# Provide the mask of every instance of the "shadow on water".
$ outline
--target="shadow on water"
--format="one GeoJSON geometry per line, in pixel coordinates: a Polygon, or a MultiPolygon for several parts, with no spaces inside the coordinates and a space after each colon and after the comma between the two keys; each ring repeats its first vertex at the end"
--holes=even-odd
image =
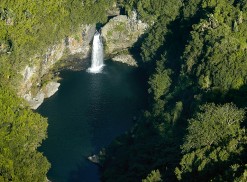
{"type": "Polygon", "coordinates": [[[127,131],[133,124],[132,120],[133,116],[137,116],[147,105],[147,99],[145,81],[143,74],[139,69],[118,63],[107,61],[106,66],[101,74],[91,74],[84,71],[77,72],[65,71],[61,73],[62,80],[59,91],[53,96],[44,102],[37,111],[48,119],[48,137],[39,149],[48,159],[52,166],[48,173],[48,178],[53,182],[96,182],[100,181],[98,166],[88,161],[87,156],[100,152],[100,149],[110,144],[113,139],[127,131]]]}
{"type": "Polygon", "coordinates": [[[77,165],[76,169],[70,172],[68,181],[71,182],[80,182],[84,181],[86,182],[95,181],[100,181],[99,176],[100,176],[98,168],[98,166],[90,163],[87,165],[81,163],[77,165]],[[88,168],[92,169],[89,172],[88,168]],[[86,174],[88,175],[85,175],[86,174]]]}

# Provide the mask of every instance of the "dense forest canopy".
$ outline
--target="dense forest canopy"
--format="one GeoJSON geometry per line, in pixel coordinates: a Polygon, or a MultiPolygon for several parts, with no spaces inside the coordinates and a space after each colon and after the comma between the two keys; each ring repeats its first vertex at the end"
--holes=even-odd
{"type": "Polygon", "coordinates": [[[103,181],[110,181],[153,181],[246,181],[247,168],[246,153],[247,136],[245,130],[246,123],[245,112],[246,101],[247,47],[247,2],[243,0],[186,0],[182,1],[172,0],[141,1],[129,0],[120,1],[127,12],[136,10],[140,19],[149,23],[151,27],[142,38],[141,43],[134,49],[139,51],[141,65],[149,75],[149,91],[151,100],[150,107],[143,115],[133,129],[127,134],[118,138],[106,150],[106,156],[102,156],[103,166],[103,181]]]}
{"type": "Polygon", "coordinates": [[[0,5],[0,142],[0,181],[45,181],[45,177],[50,165],[42,154],[36,151],[41,142],[46,136],[47,123],[45,119],[28,109],[24,101],[18,98],[13,90],[20,78],[19,71],[24,65],[29,63],[29,58],[35,54],[42,54],[47,48],[71,33],[77,30],[81,24],[103,22],[107,21],[106,11],[115,1],[127,15],[132,11],[136,11],[139,19],[148,23],[149,28],[132,50],[139,59],[140,68],[145,70],[149,77],[147,81],[150,105],[130,131],[115,140],[100,157],[102,164],[102,180],[107,182],[136,181],[150,182],[171,181],[247,181],[247,154],[246,115],[245,108],[247,104],[247,0],[241,0],[96,0],[48,0],[41,1],[25,0],[1,0],[0,5]]]}

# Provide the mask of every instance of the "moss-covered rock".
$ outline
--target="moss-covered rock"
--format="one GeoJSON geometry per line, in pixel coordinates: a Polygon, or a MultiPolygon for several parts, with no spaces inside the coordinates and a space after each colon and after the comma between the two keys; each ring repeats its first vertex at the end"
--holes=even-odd
{"type": "Polygon", "coordinates": [[[102,28],[102,35],[104,39],[105,47],[105,51],[107,55],[111,55],[116,54],[124,49],[126,49],[131,48],[138,39],[145,31],[147,27],[147,24],[142,22],[142,21],[137,19],[135,13],[133,13],[132,16],[128,17],[125,15],[120,15],[113,18],[102,28]]]}

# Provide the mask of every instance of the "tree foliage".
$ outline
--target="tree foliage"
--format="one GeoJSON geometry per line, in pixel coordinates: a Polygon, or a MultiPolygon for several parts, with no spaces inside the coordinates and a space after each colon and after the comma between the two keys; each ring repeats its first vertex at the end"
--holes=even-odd
{"type": "Polygon", "coordinates": [[[0,181],[35,181],[39,182],[41,181],[45,181],[46,177],[46,173],[50,166],[46,158],[40,153],[35,150],[39,147],[42,141],[46,136],[47,121],[38,114],[33,112],[23,105],[24,102],[6,88],[0,87],[0,135],[0,181]]]}
{"type": "Polygon", "coordinates": [[[164,17],[168,19],[174,19],[177,15],[179,10],[178,6],[179,8],[182,4],[182,1],[178,0],[179,1],[158,0],[123,0],[121,1],[120,1],[127,11],[128,12],[133,11],[131,10],[136,10],[139,16],[139,18],[147,22],[151,23],[156,22],[159,17],[164,17]]]}
{"type": "Polygon", "coordinates": [[[171,84],[171,78],[170,80],[171,71],[163,68],[162,62],[158,62],[158,64],[156,68],[156,72],[149,78],[149,82],[150,87],[148,91],[150,92],[148,93],[153,93],[153,98],[157,101],[162,96],[167,93],[171,84]]]}
{"type": "Polygon", "coordinates": [[[235,105],[230,104],[226,104],[222,106],[217,106],[214,104],[207,104],[200,108],[200,112],[196,113],[196,117],[189,120],[188,133],[189,133],[186,137],[185,141],[182,148],[185,153],[191,150],[196,149],[203,147],[215,145],[220,145],[221,143],[225,143],[225,140],[229,140],[229,138],[232,138],[242,132],[244,132],[240,128],[240,124],[244,119],[244,115],[245,113],[243,109],[237,109],[235,105]]]}
{"type": "Polygon", "coordinates": [[[185,138],[185,142],[182,146],[183,157],[180,163],[181,168],[176,168],[176,173],[179,180],[188,180],[192,178],[202,181],[216,180],[231,181],[243,172],[244,165],[242,165],[243,160],[241,155],[245,152],[244,148],[247,143],[247,139],[245,131],[241,126],[241,122],[243,122],[245,113],[244,109],[239,109],[232,104],[219,105],[211,104],[206,104],[201,107],[199,112],[191,119],[189,120],[188,133],[185,138]]]}
{"type": "Polygon", "coordinates": [[[246,106],[246,95],[247,61],[246,57],[247,27],[247,3],[243,0],[236,1],[232,0],[191,0],[162,2],[158,1],[147,1],[123,0],[122,3],[127,11],[136,10],[142,20],[149,22],[150,28],[139,45],[143,68],[147,70],[150,96],[150,108],[129,133],[116,140],[106,151],[106,155],[103,173],[103,179],[110,181],[119,177],[123,181],[127,179],[133,181],[144,179],[151,171],[158,169],[164,181],[246,181],[246,166],[247,136],[245,131],[246,123],[244,106],[246,106]],[[158,7],[161,4],[165,6],[158,7]]]}
{"type": "Polygon", "coordinates": [[[203,1],[202,5],[203,9],[210,8],[210,12],[196,24],[193,25],[193,29],[191,32],[191,39],[185,49],[184,53],[185,67],[184,71],[194,79],[195,79],[201,89],[218,89],[224,91],[231,89],[235,89],[239,88],[246,83],[246,78],[247,72],[246,68],[247,60],[245,56],[246,50],[246,33],[247,27],[244,21],[246,13],[243,13],[243,8],[239,8],[239,6],[234,6],[234,2],[227,2],[221,1],[217,3],[214,1],[203,1]]]}
{"type": "Polygon", "coordinates": [[[158,171],[160,170],[155,170],[151,171],[151,172],[147,177],[146,179],[142,180],[142,182],[161,182],[162,181],[160,172],[158,171]]]}

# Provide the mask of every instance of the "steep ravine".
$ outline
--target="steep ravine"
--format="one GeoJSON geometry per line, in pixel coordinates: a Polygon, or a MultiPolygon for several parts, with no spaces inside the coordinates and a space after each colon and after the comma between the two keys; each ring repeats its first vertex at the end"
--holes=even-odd
{"type": "MultiPolygon", "coordinates": [[[[82,25],[78,31],[60,41],[60,43],[50,46],[44,54],[38,54],[29,59],[30,64],[25,66],[21,72],[23,79],[21,82],[17,93],[27,101],[32,109],[37,109],[41,105],[45,98],[52,96],[58,89],[60,85],[57,81],[58,75],[54,73],[54,66],[58,65],[58,67],[67,67],[62,63],[58,64],[62,60],[71,60],[69,66],[75,64],[74,60],[81,62],[89,58],[91,50],[90,44],[96,29],[94,25],[82,25]]],[[[139,38],[144,33],[148,26],[144,23],[137,19],[135,12],[129,17],[125,15],[118,15],[109,20],[109,21],[101,30],[102,36],[104,40],[105,52],[105,56],[115,61],[121,62],[133,66],[137,66],[137,63],[129,51],[129,50],[139,38]]]]}

